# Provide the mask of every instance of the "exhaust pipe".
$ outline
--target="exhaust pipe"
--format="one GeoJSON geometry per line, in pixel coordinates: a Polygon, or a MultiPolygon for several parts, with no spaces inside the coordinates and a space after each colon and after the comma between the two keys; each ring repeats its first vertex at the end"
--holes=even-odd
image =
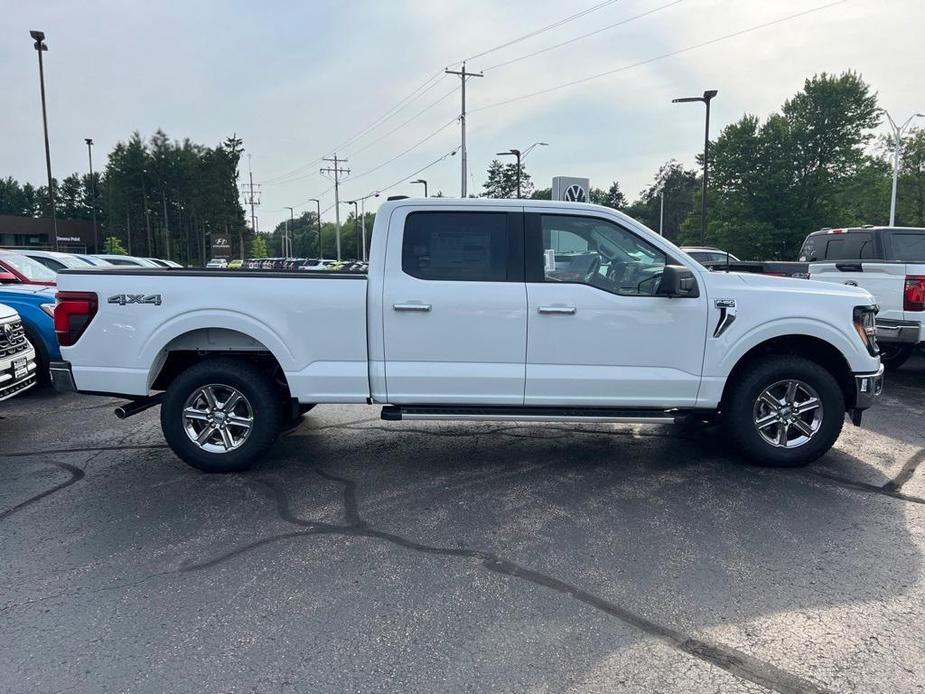
{"type": "Polygon", "coordinates": [[[160,404],[163,398],[163,392],[158,394],[133,400],[128,403],[115,408],[114,412],[117,418],[124,419],[137,414],[143,411],[160,404]]]}

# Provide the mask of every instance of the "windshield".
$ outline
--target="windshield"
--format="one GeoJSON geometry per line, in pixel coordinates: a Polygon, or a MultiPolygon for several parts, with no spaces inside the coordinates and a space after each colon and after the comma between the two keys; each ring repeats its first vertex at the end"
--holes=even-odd
{"type": "Polygon", "coordinates": [[[45,281],[56,281],[56,273],[40,263],[28,257],[16,254],[1,254],[0,258],[10,266],[30,280],[45,281]]]}

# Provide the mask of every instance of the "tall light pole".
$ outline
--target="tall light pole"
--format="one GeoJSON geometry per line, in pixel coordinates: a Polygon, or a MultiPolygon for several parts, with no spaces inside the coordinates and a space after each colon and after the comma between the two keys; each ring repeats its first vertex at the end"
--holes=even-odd
{"type": "Polygon", "coordinates": [[[289,209],[290,213],[290,220],[287,220],[286,225],[285,234],[283,242],[283,255],[288,258],[292,255],[290,231],[294,226],[294,208],[286,206],[285,209],[289,209]]]}
{"type": "Polygon", "coordinates": [[[718,90],[708,90],[704,92],[702,97],[689,97],[672,99],[672,103],[678,103],[701,102],[705,104],[705,128],[703,162],[702,194],[701,205],[701,225],[700,242],[702,246],[705,242],[705,238],[707,219],[707,197],[708,175],[709,147],[709,136],[710,108],[712,99],[717,96],[718,90]]]}
{"type": "Polygon", "coordinates": [[[98,229],[96,212],[97,202],[97,197],[95,181],[92,162],[92,145],[94,144],[92,138],[85,138],[88,150],[89,168],[91,188],[91,209],[94,234],[94,253],[99,253],[99,248],[98,229]]]}
{"type": "Polygon", "coordinates": [[[894,154],[892,186],[889,225],[891,227],[895,225],[895,216],[899,167],[900,159],[902,148],[902,138],[906,130],[913,120],[918,117],[925,117],[925,114],[920,113],[916,113],[912,115],[899,127],[888,112],[884,110],[890,125],[894,139],[894,154]]]}
{"type": "MultiPolygon", "coordinates": [[[[354,207],[355,222],[354,229],[355,240],[359,241],[359,204],[357,200],[350,201],[346,201],[346,204],[351,205],[351,203],[354,207]]],[[[357,250],[359,256],[359,242],[357,250]]]]}
{"type": "Polygon", "coordinates": [[[44,81],[43,58],[42,54],[48,50],[47,44],[44,42],[45,36],[44,32],[32,29],[29,34],[34,41],[34,47],[38,55],[43,124],[45,152],[49,198],[53,225],[54,247],[58,251],[58,240],[54,186],[51,169],[47,117],[46,101],[44,81]]]}
{"type": "Polygon", "coordinates": [[[516,177],[517,199],[521,199],[521,151],[517,149],[512,149],[505,152],[498,152],[496,156],[516,156],[516,177]]]}
{"type": "Polygon", "coordinates": [[[321,217],[320,199],[313,198],[308,200],[311,202],[315,202],[317,207],[317,215],[316,219],[317,223],[318,239],[318,248],[320,259],[323,260],[322,226],[321,217]]]}
{"type": "Polygon", "coordinates": [[[415,184],[423,184],[424,190],[424,197],[427,198],[428,196],[428,184],[426,180],[424,179],[418,179],[410,183],[415,184]]]}

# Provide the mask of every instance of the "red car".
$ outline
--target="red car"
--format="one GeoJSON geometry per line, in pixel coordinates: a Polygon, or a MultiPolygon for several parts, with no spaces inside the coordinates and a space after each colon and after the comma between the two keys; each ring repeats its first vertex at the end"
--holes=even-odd
{"type": "Polygon", "coordinates": [[[56,275],[52,270],[32,259],[14,252],[0,250],[0,284],[32,284],[52,286],[56,286],[56,275]]]}

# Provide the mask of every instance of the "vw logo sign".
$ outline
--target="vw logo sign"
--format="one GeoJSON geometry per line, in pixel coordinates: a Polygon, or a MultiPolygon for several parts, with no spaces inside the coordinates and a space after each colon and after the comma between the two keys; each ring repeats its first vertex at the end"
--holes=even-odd
{"type": "Polygon", "coordinates": [[[565,192],[565,200],[573,202],[586,202],[587,199],[585,191],[581,185],[573,184],[568,187],[565,192]]]}

